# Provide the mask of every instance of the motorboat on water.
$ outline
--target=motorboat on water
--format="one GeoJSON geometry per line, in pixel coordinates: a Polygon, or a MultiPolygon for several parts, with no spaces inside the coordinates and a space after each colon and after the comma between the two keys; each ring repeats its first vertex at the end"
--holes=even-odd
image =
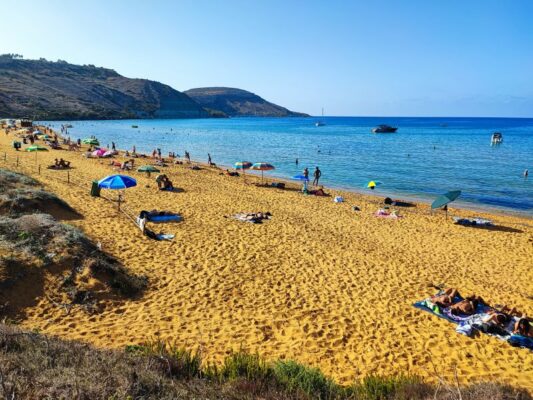
{"type": "Polygon", "coordinates": [[[500,144],[503,142],[503,137],[501,133],[499,132],[494,132],[491,137],[491,145],[500,144]]]}
{"type": "Polygon", "coordinates": [[[396,132],[398,128],[387,125],[378,125],[378,126],[372,129],[372,133],[394,133],[396,132]]]}

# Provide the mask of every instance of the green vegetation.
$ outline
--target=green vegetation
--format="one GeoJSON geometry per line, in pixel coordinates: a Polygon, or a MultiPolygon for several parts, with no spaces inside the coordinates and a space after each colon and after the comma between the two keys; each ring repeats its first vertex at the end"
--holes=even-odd
{"type": "Polygon", "coordinates": [[[204,368],[199,353],[182,349],[175,344],[153,341],[144,345],[128,346],[125,351],[99,350],[85,344],[46,337],[36,332],[24,332],[11,326],[0,324],[0,398],[33,399],[37,398],[120,399],[269,399],[275,400],[294,399],[398,400],[402,399],[475,400],[483,399],[500,400],[530,400],[531,396],[526,391],[492,383],[475,384],[465,387],[442,384],[437,387],[423,383],[416,377],[369,377],[349,386],[340,386],[322,374],[319,370],[307,367],[292,361],[267,362],[258,356],[241,351],[227,357],[219,369],[210,364],[204,368]]]}
{"type": "Polygon", "coordinates": [[[99,250],[97,246],[77,228],[60,222],[53,216],[63,219],[74,219],[82,217],[64,201],[38,187],[36,181],[23,175],[6,170],[0,169],[0,249],[3,254],[0,258],[0,315],[5,314],[15,318],[23,317],[24,309],[33,304],[36,299],[45,296],[68,311],[75,305],[90,313],[99,312],[99,300],[115,299],[117,295],[130,298],[139,295],[147,287],[147,277],[132,274],[114,258],[99,250]],[[103,284],[103,289],[91,289],[87,287],[87,277],[92,277],[103,284]],[[56,275],[57,279],[47,284],[44,278],[46,274],[56,275]],[[22,297],[19,292],[25,283],[31,287],[31,291],[23,290],[22,297]]]}

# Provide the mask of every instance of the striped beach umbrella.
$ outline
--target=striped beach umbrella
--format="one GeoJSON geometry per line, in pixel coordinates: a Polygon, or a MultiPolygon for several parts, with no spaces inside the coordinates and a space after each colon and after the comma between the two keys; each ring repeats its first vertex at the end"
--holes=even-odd
{"type": "Polygon", "coordinates": [[[264,179],[263,173],[264,175],[264,171],[274,170],[275,168],[274,166],[268,163],[262,162],[257,162],[259,163],[254,163],[250,168],[250,169],[255,170],[260,170],[262,174],[262,184],[264,179]]]}
{"type": "Polygon", "coordinates": [[[244,171],[245,170],[251,168],[253,164],[251,162],[247,161],[239,161],[234,164],[235,169],[240,169],[244,171]]]}

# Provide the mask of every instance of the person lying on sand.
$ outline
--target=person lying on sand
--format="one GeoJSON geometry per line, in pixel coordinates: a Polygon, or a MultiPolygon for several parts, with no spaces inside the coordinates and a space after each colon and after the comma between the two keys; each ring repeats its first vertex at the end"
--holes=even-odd
{"type": "Polygon", "coordinates": [[[463,300],[450,306],[451,313],[455,315],[459,314],[466,315],[470,315],[474,314],[479,304],[487,304],[481,297],[474,295],[471,296],[467,297],[463,300]]]}
{"type": "Polygon", "coordinates": [[[514,326],[513,333],[521,336],[528,337],[533,337],[533,329],[531,328],[531,324],[527,318],[523,317],[520,317],[516,322],[514,326]]]}
{"type": "Polygon", "coordinates": [[[431,298],[432,302],[440,307],[444,307],[443,308],[451,306],[453,304],[453,300],[458,293],[457,289],[451,288],[446,288],[441,294],[432,296],[431,298]]]}
{"type": "Polygon", "coordinates": [[[505,326],[509,323],[511,317],[504,313],[500,312],[496,310],[489,310],[482,318],[481,323],[477,324],[476,328],[484,333],[495,334],[503,336],[507,336],[510,334],[505,330],[505,326]]]}
{"type": "Polygon", "coordinates": [[[228,169],[226,169],[226,174],[229,176],[239,176],[239,173],[237,172],[231,171],[228,169]]]}
{"type": "Polygon", "coordinates": [[[70,168],[71,161],[66,161],[65,160],[61,158],[58,163],[57,165],[61,168],[70,168]]]}

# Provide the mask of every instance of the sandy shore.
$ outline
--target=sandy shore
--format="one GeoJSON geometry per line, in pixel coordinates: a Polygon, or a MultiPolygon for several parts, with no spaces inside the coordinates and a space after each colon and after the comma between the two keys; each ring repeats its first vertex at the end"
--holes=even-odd
{"type": "MultiPolygon", "coordinates": [[[[368,374],[415,373],[433,380],[434,364],[440,374],[451,377],[455,366],[462,381],[495,379],[533,389],[533,353],[486,336],[470,339],[454,332],[456,326],[412,307],[412,303],[434,293],[430,283],[456,287],[464,294],[476,293],[494,304],[507,304],[533,315],[533,221],[523,217],[474,213],[494,220],[501,229],[487,230],[456,226],[442,214],[431,216],[427,205],[398,209],[404,217],[398,220],[377,219],[373,214],[379,207],[380,199],[347,192],[330,191],[332,195],[342,194],[347,202],[335,205],[331,197],[304,196],[296,191],[255,187],[256,178],[228,177],[213,169],[191,170],[185,166],[165,167],[165,172],[183,193],[158,192],[154,179],[132,171],[139,184],[125,193],[126,207],[136,213],[146,208],[179,212],[186,218],[179,224],[158,225],[156,229],[177,235],[172,242],[154,242],[142,236],[129,219],[117,215],[114,204],[88,195],[91,181],[113,173],[108,160],[84,159],[80,153],[57,150],[35,153],[17,152],[10,146],[14,136],[0,133],[0,167],[13,167],[18,155],[20,170],[38,179],[85,217],[67,222],[80,228],[133,271],[148,275],[151,286],[142,298],[107,307],[103,313],[91,316],[75,309],[69,316],[43,298],[27,311],[23,326],[66,338],[82,340],[106,347],[119,347],[157,337],[202,350],[208,360],[220,360],[227,352],[241,348],[272,358],[291,358],[319,368],[344,383],[368,374]],[[240,212],[270,211],[274,218],[260,225],[247,224],[223,217],[240,212]],[[59,157],[72,161],[71,179],[85,187],[67,183],[66,172],[43,169],[59,157]],[[361,212],[352,211],[353,204],[361,207],[361,212]],[[39,176],[37,164],[43,167],[39,176]]],[[[451,209],[451,215],[472,216],[471,211],[451,209]]]]}

